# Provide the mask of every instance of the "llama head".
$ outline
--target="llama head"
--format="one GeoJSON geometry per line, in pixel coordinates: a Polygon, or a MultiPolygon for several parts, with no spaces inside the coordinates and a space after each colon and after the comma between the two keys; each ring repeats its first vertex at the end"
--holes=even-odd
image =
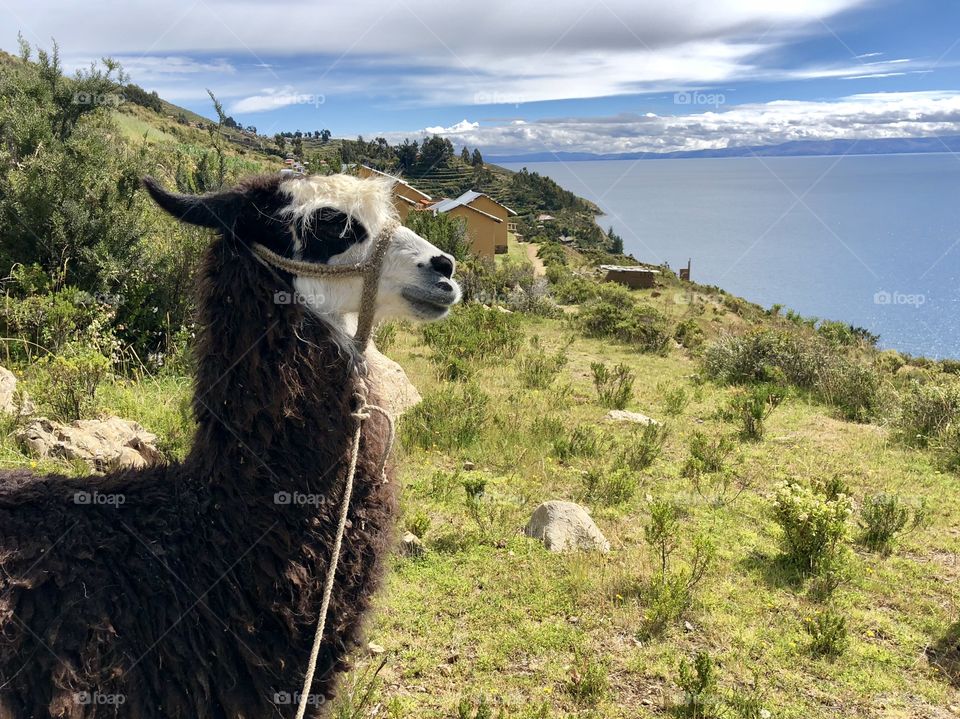
{"type": "MultiPolygon", "coordinates": [[[[351,265],[364,262],[373,254],[376,238],[386,230],[390,235],[379,281],[374,319],[403,318],[427,321],[443,318],[462,295],[454,277],[455,259],[399,223],[389,180],[336,175],[285,179],[274,175],[253,178],[232,189],[200,196],[169,193],[150,177],[143,181],[154,200],[167,212],[187,223],[215,229],[249,262],[260,262],[251,249],[257,243],[285,258],[324,265],[351,265]]],[[[292,293],[279,293],[282,298],[266,297],[264,301],[300,301],[337,328],[352,325],[360,308],[363,280],[359,274],[312,276],[291,275],[292,293]]]]}

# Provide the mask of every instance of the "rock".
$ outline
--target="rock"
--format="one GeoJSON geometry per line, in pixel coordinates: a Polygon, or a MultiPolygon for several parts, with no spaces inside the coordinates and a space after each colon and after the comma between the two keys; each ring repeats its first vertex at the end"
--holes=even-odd
{"type": "Polygon", "coordinates": [[[659,425],[660,422],[643,414],[629,411],[613,409],[608,412],[604,419],[611,421],[629,422],[646,425],[659,425]]]}
{"type": "Polygon", "coordinates": [[[542,503],[533,513],[524,531],[526,535],[541,540],[547,549],[554,552],[585,550],[609,551],[610,545],[584,508],[571,502],[553,500],[542,503]]]}
{"type": "Polygon", "coordinates": [[[690,621],[685,621],[684,624],[684,629],[688,632],[695,632],[695,628],[690,621]]]}
{"type": "Polygon", "coordinates": [[[399,364],[383,355],[371,342],[368,346],[366,355],[371,383],[381,405],[394,419],[398,418],[402,413],[421,402],[422,398],[416,387],[411,383],[403,369],[399,364]]]}
{"type": "Polygon", "coordinates": [[[367,648],[368,652],[373,655],[380,655],[385,652],[385,648],[382,646],[371,641],[368,643],[367,648]]]}
{"type": "Polygon", "coordinates": [[[0,413],[11,414],[17,416],[31,415],[34,411],[34,406],[25,393],[18,397],[17,392],[17,380],[15,374],[0,365],[0,413]]]}
{"type": "Polygon", "coordinates": [[[463,464],[463,470],[467,471],[471,471],[475,469],[476,467],[475,463],[471,461],[465,461],[463,464]]]}
{"type": "Polygon", "coordinates": [[[66,425],[44,418],[37,418],[16,434],[16,438],[23,448],[35,457],[85,461],[93,470],[102,472],[113,470],[144,467],[164,462],[162,456],[156,446],[156,436],[137,423],[116,417],[110,417],[105,419],[91,420],[78,420],[66,425]]]}
{"type": "Polygon", "coordinates": [[[399,550],[401,555],[408,557],[423,557],[426,553],[426,549],[422,541],[415,535],[407,530],[404,534],[401,540],[399,550]]]}

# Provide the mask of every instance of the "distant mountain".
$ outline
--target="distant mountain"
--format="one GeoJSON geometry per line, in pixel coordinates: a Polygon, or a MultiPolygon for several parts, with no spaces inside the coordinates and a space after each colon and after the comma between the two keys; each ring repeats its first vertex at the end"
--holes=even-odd
{"type": "Polygon", "coordinates": [[[608,153],[604,154],[583,152],[541,152],[511,155],[485,155],[487,161],[495,163],[548,162],[559,161],[566,162],[587,161],[705,158],[744,157],[833,156],[851,154],[890,154],[960,152],[960,135],[946,137],[896,138],[852,140],[796,141],[773,145],[731,147],[693,151],[608,153]]]}

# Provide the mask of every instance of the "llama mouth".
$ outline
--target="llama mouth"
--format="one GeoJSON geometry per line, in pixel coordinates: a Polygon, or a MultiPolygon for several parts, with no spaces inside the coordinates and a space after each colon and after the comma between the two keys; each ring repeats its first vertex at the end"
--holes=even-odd
{"type": "Polygon", "coordinates": [[[408,287],[401,290],[401,295],[409,304],[417,316],[425,320],[439,319],[445,316],[456,300],[456,296],[451,297],[432,291],[426,291],[408,287]]]}

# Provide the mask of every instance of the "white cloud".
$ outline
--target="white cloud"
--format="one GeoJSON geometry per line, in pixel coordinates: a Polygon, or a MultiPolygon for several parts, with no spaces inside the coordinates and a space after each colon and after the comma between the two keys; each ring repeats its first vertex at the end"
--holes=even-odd
{"type": "MultiPolygon", "coordinates": [[[[765,67],[760,60],[790,41],[812,33],[823,35],[838,14],[881,0],[693,0],[668,3],[657,0],[598,0],[591,4],[550,0],[489,0],[482,9],[425,0],[360,0],[334,5],[293,0],[264,3],[230,0],[167,0],[130,0],[124,4],[77,3],[72,0],[36,0],[13,11],[0,3],[0,46],[14,48],[17,28],[31,41],[44,45],[55,36],[68,55],[98,56],[109,53],[126,57],[135,80],[142,83],[175,72],[236,72],[232,65],[219,70],[216,61],[184,61],[185,55],[230,55],[237,65],[245,60],[259,71],[295,72],[301,58],[324,58],[312,76],[321,87],[337,69],[352,65],[369,71],[371,90],[385,91],[399,104],[510,104],[567,98],[586,98],[789,75],[789,70],[765,67]],[[283,56],[296,57],[293,68],[283,66],[283,56]],[[396,73],[404,73],[398,88],[396,73]]],[[[807,77],[856,75],[859,62],[851,57],[849,66],[809,70],[807,77]]],[[[253,80],[245,95],[255,94],[263,79],[253,80]]],[[[294,81],[287,75],[276,84],[294,81]]]]}
{"type": "Polygon", "coordinates": [[[473,130],[477,130],[480,126],[480,122],[471,122],[465,119],[449,127],[438,126],[425,128],[424,133],[429,134],[454,135],[468,132],[473,130]]]}
{"type": "Polygon", "coordinates": [[[312,105],[316,107],[325,104],[325,96],[318,94],[297,92],[291,85],[278,88],[265,88],[260,93],[242,98],[232,103],[229,108],[230,113],[250,113],[271,111],[294,105],[312,105]]]}
{"type": "MultiPolygon", "coordinates": [[[[722,99],[715,110],[675,115],[625,113],[617,116],[592,118],[563,118],[489,125],[465,122],[457,123],[458,131],[438,133],[455,136],[457,142],[479,147],[487,154],[559,151],[606,153],[629,152],[662,152],[773,144],[792,141],[839,139],[869,139],[960,134],[960,91],[877,93],[852,95],[832,102],[788,101],[741,105],[722,110],[722,99]]],[[[413,133],[388,133],[388,139],[396,140],[438,129],[413,133]]]]}

